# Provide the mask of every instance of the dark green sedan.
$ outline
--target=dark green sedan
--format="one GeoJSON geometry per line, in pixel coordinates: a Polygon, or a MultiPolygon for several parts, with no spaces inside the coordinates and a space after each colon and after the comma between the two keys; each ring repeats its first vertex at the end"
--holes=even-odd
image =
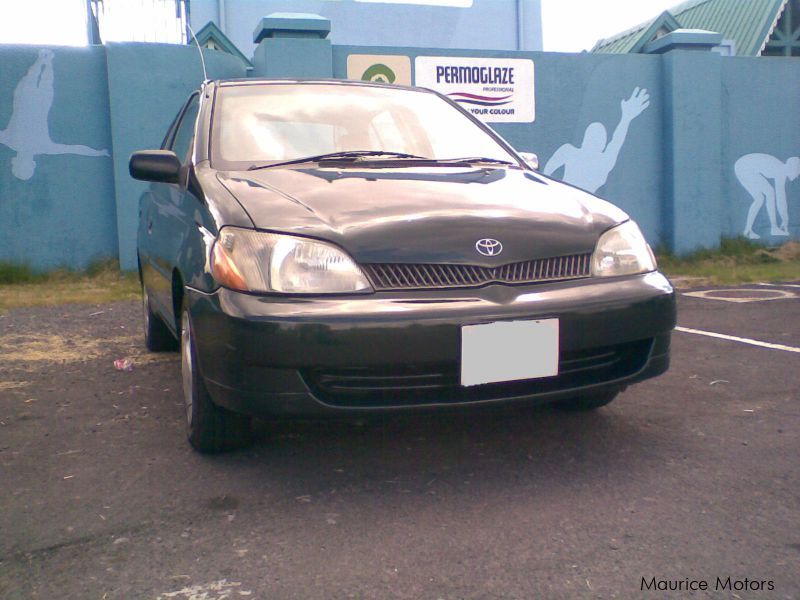
{"type": "Polygon", "coordinates": [[[231,80],[206,83],[186,101],[158,150],[136,151],[129,162],[132,177],[152,182],[141,199],[138,246],[147,348],[156,351],[180,348],[189,442],[199,451],[219,451],[247,441],[251,416],[342,414],[519,402],[552,402],[567,409],[593,409],[607,404],[628,385],[663,373],[669,366],[670,336],[676,320],[674,293],[635,222],[611,203],[538,174],[532,156],[520,155],[500,137],[448,99],[428,90],[346,81],[231,80]]]}

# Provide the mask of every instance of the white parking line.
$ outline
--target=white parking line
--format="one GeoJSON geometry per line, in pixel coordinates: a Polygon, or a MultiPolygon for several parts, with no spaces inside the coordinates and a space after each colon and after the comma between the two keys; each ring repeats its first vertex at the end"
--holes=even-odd
{"type": "Polygon", "coordinates": [[[674,329],[681,332],[689,333],[738,342],[756,346],[796,353],[800,353],[800,348],[777,344],[770,343],[752,339],[705,331],[682,327],[679,326],[674,329]]]}
{"type": "Polygon", "coordinates": [[[769,283],[758,283],[756,284],[760,286],[779,287],[783,287],[800,288],[800,285],[796,284],[783,283],[779,284],[769,283]]]}

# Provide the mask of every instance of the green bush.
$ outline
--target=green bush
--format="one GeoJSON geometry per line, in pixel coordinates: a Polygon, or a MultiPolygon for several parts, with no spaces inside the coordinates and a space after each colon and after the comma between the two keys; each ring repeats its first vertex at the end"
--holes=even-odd
{"type": "Polygon", "coordinates": [[[37,274],[28,265],[21,265],[0,261],[0,284],[6,284],[29,283],[41,279],[41,275],[37,274]]]}

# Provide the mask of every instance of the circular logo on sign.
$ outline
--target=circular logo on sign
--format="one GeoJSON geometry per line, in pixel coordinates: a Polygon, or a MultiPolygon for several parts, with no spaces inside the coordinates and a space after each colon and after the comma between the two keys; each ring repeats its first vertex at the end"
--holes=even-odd
{"type": "Polygon", "coordinates": [[[495,256],[500,254],[503,249],[503,245],[498,240],[490,238],[484,238],[477,241],[475,245],[477,251],[484,256],[495,256]]]}
{"type": "Polygon", "coordinates": [[[394,83],[396,76],[393,70],[384,64],[378,63],[371,66],[362,74],[361,79],[364,81],[383,83],[394,83]]]}

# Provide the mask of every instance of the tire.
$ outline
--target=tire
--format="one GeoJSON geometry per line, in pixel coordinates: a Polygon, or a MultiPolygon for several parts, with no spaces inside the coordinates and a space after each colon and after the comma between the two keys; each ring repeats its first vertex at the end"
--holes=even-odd
{"type": "Polygon", "coordinates": [[[176,351],[178,348],[178,342],[163,320],[153,312],[145,285],[142,285],[142,298],[145,346],[149,351],[158,352],[176,351]]]}
{"type": "Polygon", "coordinates": [[[250,418],[228,410],[215,404],[211,399],[199,370],[196,350],[189,312],[185,307],[181,315],[181,365],[188,440],[193,448],[202,453],[216,453],[246,446],[250,441],[251,435],[250,418]]]}
{"type": "Polygon", "coordinates": [[[614,391],[583,395],[570,398],[557,402],[554,406],[560,410],[577,412],[586,411],[591,411],[607,405],[615,399],[620,392],[614,389],[614,391]]]}

